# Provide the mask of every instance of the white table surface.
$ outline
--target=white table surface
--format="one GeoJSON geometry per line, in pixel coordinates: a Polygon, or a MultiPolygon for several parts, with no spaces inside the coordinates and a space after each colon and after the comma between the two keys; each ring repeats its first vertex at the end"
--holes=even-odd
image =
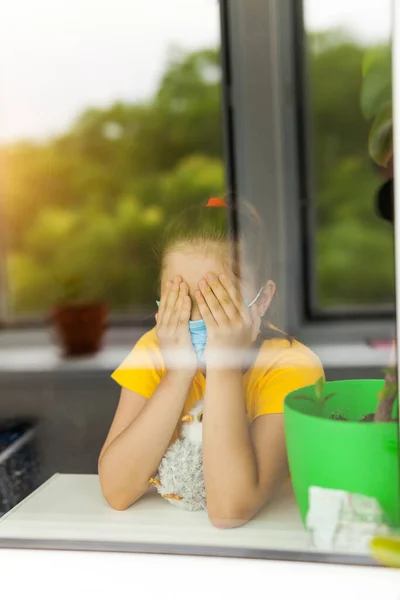
{"type": "Polygon", "coordinates": [[[173,545],[187,545],[238,548],[304,551],[309,550],[308,537],[303,527],[291,488],[286,485],[271,504],[267,506],[257,517],[241,528],[228,530],[219,530],[211,526],[204,511],[191,513],[173,506],[153,490],[126,511],[118,512],[111,509],[102,497],[98,477],[94,475],[82,475],[56,474],[31,495],[0,519],[0,539],[56,540],[173,545]]]}
{"type": "MultiPolygon", "coordinates": [[[[1,589],[19,593],[18,597],[35,597],[37,591],[43,600],[58,598],[62,600],[76,596],[77,588],[85,598],[124,598],[127,589],[135,597],[175,599],[180,590],[189,590],[191,600],[254,597],[264,588],[269,595],[279,589],[278,598],[318,599],[331,600],[350,597],[352,589],[365,600],[381,597],[390,600],[400,597],[400,572],[395,570],[305,563],[287,561],[259,560],[167,555],[154,550],[149,553],[109,552],[65,552],[0,549],[1,575],[1,589]]],[[[217,546],[290,549],[301,552],[309,546],[289,487],[254,520],[240,529],[219,531],[210,526],[205,513],[188,513],[180,510],[153,493],[125,512],[119,514],[108,507],[101,495],[97,475],[55,475],[37,491],[0,520],[0,545],[9,547],[10,538],[17,539],[16,547],[46,548],[46,544],[38,544],[38,540],[65,540],[65,548],[72,549],[74,540],[99,540],[98,549],[104,549],[105,540],[145,542],[217,546]],[[30,539],[36,541],[30,545],[21,543],[30,539]]],[[[336,562],[331,556],[327,562],[336,562]]],[[[302,560],[310,560],[306,554],[302,560]]]]}
{"type": "Polygon", "coordinates": [[[209,555],[304,560],[353,564],[375,564],[368,556],[359,556],[350,551],[346,554],[320,553],[311,546],[309,537],[303,526],[290,484],[286,484],[277,495],[255,518],[241,528],[221,530],[214,528],[209,522],[205,511],[189,512],[172,505],[152,490],[126,511],[118,512],[108,506],[101,493],[98,475],[55,474],[31,495],[0,519],[0,547],[22,547],[52,549],[112,550],[116,551],[159,552],[178,554],[209,555]]]}

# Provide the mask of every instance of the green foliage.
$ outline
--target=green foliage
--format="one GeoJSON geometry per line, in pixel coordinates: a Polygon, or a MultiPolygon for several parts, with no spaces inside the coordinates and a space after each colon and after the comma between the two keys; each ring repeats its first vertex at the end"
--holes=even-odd
{"type": "Polygon", "coordinates": [[[78,302],[104,299],[110,302],[114,310],[147,311],[156,298],[157,265],[154,259],[154,250],[169,218],[193,203],[206,202],[207,198],[224,191],[224,172],[222,158],[222,132],[220,108],[220,73],[218,53],[212,49],[187,55],[177,52],[172,56],[157,93],[150,102],[132,105],[119,103],[105,109],[90,108],[77,118],[70,131],[42,145],[22,142],[0,149],[0,157],[5,173],[2,188],[7,229],[7,264],[11,288],[11,303],[18,314],[45,311],[55,303],[78,302]]]}
{"type": "Polygon", "coordinates": [[[324,377],[321,377],[317,382],[315,385],[316,398],[320,400],[322,396],[324,384],[325,382],[324,377]]]}
{"type": "Polygon", "coordinates": [[[376,163],[381,166],[386,167],[393,155],[393,114],[391,101],[383,105],[378,113],[374,122],[371,128],[369,139],[369,149],[371,156],[376,163]]]}
{"type": "Polygon", "coordinates": [[[296,395],[294,399],[306,400],[311,402],[317,406],[321,413],[327,401],[331,398],[337,394],[333,393],[327,395],[323,395],[323,392],[325,381],[324,377],[321,377],[315,384],[314,392],[314,396],[296,395]]]}
{"type": "MultiPolygon", "coordinates": [[[[64,134],[41,144],[23,141],[0,148],[2,210],[6,221],[7,265],[11,287],[11,305],[18,314],[43,312],[56,303],[100,299],[109,301],[114,311],[150,312],[157,294],[157,265],[153,253],[171,218],[186,207],[224,193],[219,54],[214,49],[186,54],[176,50],[171,55],[156,94],[147,102],[137,103],[117,102],[105,108],[88,107],[64,134]]],[[[318,300],[322,307],[391,302],[394,297],[392,243],[388,228],[374,215],[373,202],[380,180],[369,159],[367,143],[370,125],[360,110],[361,85],[365,86],[364,109],[372,115],[384,95],[368,93],[367,74],[374,72],[376,62],[371,53],[364,58],[365,50],[339,30],[309,36],[310,113],[312,120],[317,235],[316,242],[318,300]],[[363,59],[365,75],[363,84],[362,69],[363,59]]]]}
{"type": "Polygon", "coordinates": [[[365,53],[362,66],[363,82],[361,93],[361,105],[364,116],[368,119],[376,116],[383,105],[392,100],[392,59],[391,50],[388,46],[372,47],[365,53]]]}
{"type": "Polygon", "coordinates": [[[381,166],[386,166],[393,155],[393,118],[392,95],[392,59],[390,47],[371,48],[365,55],[363,63],[363,83],[361,93],[361,108],[366,119],[374,119],[369,136],[369,152],[374,161],[381,166]]]}
{"type": "Polygon", "coordinates": [[[316,284],[316,295],[319,308],[331,308],[394,303],[394,264],[393,238],[390,225],[382,221],[375,213],[375,195],[382,183],[378,170],[373,165],[368,152],[368,140],[371,126],[361,110],[360,97],[362,87],[366,85],[362,69],[368,70],[375,54],[388,54],[388,48],[371,49],[367,53],[365,48],[357,44],[340,31],[332,31],[321,34],[312,34],[309,39],[310,110],[311,124],[314,135],[312,147],[313,151],[315,215],[314,219],[317,229],[316,239],[312,241],[314,249],[317,273],[316,284]]]}
{"type": "MultiPolygon", "coordinates": [[[[375,421],[390,421],[392,414],[394,402],[397,396],[398,387],[397,382],[397,369],[393,367],[383,369],[385,376],[385,384],[378,394],[379,404],[377,408],[376,415],[372,415],[375,421]]],[[[319,414],[322,415],[324,407],[329,399],[335,396],[335,392],[325,395],[323,394],[325,382],[324,376],[315,383],[314,390],[314,394],[304,395],[300,394],[293,397],[298,400],[305,400],[314,404],[317,408],[319,414]]],[[[331,415],[334,419],[345,420],[340,411],[331,415]]]]}

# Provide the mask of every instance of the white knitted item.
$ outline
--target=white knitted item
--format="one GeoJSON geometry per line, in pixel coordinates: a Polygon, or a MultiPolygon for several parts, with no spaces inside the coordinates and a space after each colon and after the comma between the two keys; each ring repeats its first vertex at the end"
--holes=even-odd
{"type": "Polygon", "coordinates": [[[191,511],[206,509],[206,499],[204,483],[202,445],[202,423],[199,417],[203,410],[204,403],[202,399],[192,410],[189,414],[192,418],[192,422],[183,422],[180,439],[176,440],[166,452],[160,464],[156,478],[160,484],[157,488],[159,493],[163,496],[167,495],[177,497],[167,498],[171,503],[181,508],[191,511]]]}

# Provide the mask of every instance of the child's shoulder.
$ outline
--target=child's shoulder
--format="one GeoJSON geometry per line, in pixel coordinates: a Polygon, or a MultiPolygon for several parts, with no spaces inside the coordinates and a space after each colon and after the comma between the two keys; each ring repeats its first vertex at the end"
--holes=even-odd
{"type": "Polygon", "coordinates": [[[119,382],[116,376],[120,373],[130,372],[144,369],[147,370],[162,370],[163,366],[162,358],[158,338],[155,331],[155,327],[153,329],[141,335],[126,357],[115,371],[112,376],[119,382]]]}
{"type": "Polygon", "coordinates": [[[306,346],[297,340],[275,330],[265,331],[268,336],[262,343],[254,366],[248,381],[248,402],[247,409],[251,421],[262,415],[283,413],[285,396],[297,389],[314,384],[324,375],[322,364],[316,354],[306,346]]]}
{"type": "Polygon", "coordinates": [[[141,336],[136,343],[134,347],[143,347],[141,348],[147,347],[153,349],[159,349],[159,342],[155,326],[153,328],[147,331],[143,334],[141,336]]]}
{"type": "Polygon", "coordinates": [[[285,365],[289,366],[293,365],[312,366],[318,368],[322,368],[321,362],[318,356],[308,347],[296,339],[286,335],[275,327],[271,327],[271,336],[263,341],[260,348],[260,356],[264,357],[270,367],[275,366],[277,367],[285,365]],[[276,338],[273,334],[274,330],[277,333],[276,338]]]}

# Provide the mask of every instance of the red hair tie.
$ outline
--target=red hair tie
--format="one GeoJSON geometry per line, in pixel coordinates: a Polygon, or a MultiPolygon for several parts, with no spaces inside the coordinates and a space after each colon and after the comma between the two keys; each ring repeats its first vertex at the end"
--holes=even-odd
{"type": "Polygon", "coordinates": [[[218,198],[214,197],[216,198],[211,198],[207,203],[206,207],[223,207],[227,208],[228,206],[228,204],[222,199],[218,198]]]}

